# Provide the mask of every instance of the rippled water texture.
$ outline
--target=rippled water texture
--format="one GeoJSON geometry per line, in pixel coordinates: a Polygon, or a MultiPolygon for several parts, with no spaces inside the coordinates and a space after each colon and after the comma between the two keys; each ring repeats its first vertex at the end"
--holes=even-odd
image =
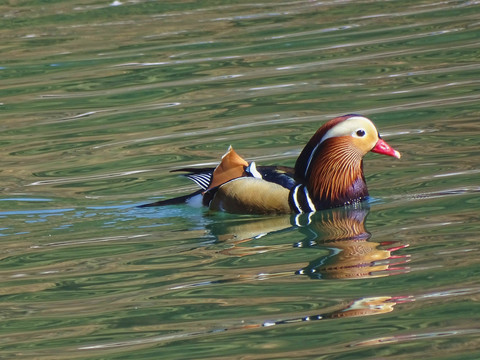
{"type": "Polygon", "coordinates": [[[310,1],[262,2],[114,1],[82,0],[78,1],[12,1],[1,3],[0,124],[0,359],[14,359],[466,359],[480,359],[479,255],[480,125],[480,9],[477,1],[310,1]],[[179,167],[215,164],[230,144],[243,156],[260,164],[293,165],[301,148],[320,125],[331,117],[356,112],[372,118],[384,138],[403,154],[401,161],[369,153],[364,163],[372,201],[363,209],[339,209],[296,218],[219,214],[185,206],[138,209],[136,205],[193,191],[196,185],[169,170],[179,167]]]}

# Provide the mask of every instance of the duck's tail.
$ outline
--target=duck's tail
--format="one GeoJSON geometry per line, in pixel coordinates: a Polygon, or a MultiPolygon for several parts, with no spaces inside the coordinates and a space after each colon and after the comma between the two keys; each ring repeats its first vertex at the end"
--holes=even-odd
{"type": "Polygon", "coordinates": [[[193,193],[186,195],[169,199],[157,201],[152,203],[144,204],[137,206],[140,208],[152,207],[157,206],[178,205],[187,203],[190,199],[202,193],[203,191],[204,190],[200,190],[193,193]]]}

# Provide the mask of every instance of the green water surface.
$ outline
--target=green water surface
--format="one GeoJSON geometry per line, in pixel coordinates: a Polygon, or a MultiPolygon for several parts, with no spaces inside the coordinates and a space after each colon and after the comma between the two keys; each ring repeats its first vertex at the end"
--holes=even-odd
{"type": "Polygon", "coordinates": [[[0,243],[0,359],[480,359],[479,253],[480,173],[480,8],[476,2],[466,1],[264,1],[259,3],[236,1],[11,1],[0,5],[0,243]],[[215,165],[230,144],[245,158],[263,165],[293,165],[301,149],[319,126],[331,117],[356,112],[373,119],[384,139],[403,154],[400,160],[368,153],[364,170],[372,199],[363,209],[325,211],[310,217],[229,215],[186,206],[138,209],[136,205],[197,190],[192,182],[169,171],[177,167],[215,165]]]}

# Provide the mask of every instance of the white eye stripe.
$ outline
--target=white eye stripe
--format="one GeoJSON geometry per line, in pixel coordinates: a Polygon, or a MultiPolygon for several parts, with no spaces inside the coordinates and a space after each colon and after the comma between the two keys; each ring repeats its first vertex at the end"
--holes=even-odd
{"type": "MultiPolygon", "coordinates": [[[[364,117],[360,116],[353,116],[342,122],[336,125],[329,130],[325,134],[322,138],[320,142],[321,143],[329,138],[341,136],[346,136],[351,134],[352,129],[352,125],[356,124],[357,126],[361,124],[369,125],[369,126],[374,127],[373,123],[368,119],[364,117]]],[[[359,128],[357,127],[355,130],[363,129],[368,126],[363,126],[365,127],[359,128]]]]}

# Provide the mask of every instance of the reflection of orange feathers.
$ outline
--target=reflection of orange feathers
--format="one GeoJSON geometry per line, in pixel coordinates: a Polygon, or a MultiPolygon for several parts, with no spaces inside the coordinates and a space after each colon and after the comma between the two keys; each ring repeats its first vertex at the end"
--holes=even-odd
{"type": "Polygon", "coordinates": [[[378,296],[376,297],[371,297],[363,298],[353,301],[349,306],[342,310],[333,312],[324,317],[332,318],[351,317],[361,316],[376,315],[391,312],[396,304],[396,302],[389,296],[378,296]]]}
{"type": "Polygon", "coordinates": [[[212,179],[210,184],[207,190],[214,188],[223,184],[233,179],[241,177],[247,175],[245,169],[249,164],[232,149],[231,145],[223,156],[221,162],[215,169],[212,175],[212,179]]]}

